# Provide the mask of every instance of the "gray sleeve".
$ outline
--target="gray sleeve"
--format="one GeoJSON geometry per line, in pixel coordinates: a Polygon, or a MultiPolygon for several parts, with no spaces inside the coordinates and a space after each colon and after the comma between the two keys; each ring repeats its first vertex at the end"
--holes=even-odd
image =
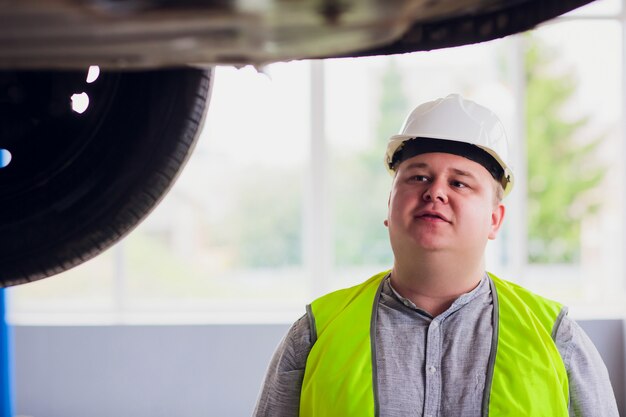
{"type": "Polygon", "coordinates": [[[299,413],[300,395],[306,362],[311,346],[311,338],[309,321],[306,314],[294,323],[277,348],[269,365],[257,402],[253,417],[297,417],[299,413]]]}
{"type": "Polygon", "coordinates": [[[556,345],[563,359],[568,376],[570,396],[569,413],[570,417],[619,417],[614,392],[611,385],[607,369],[600,355],[592,342],[580,326],[573,320],[565,316],[556,330],[556,345]]]}

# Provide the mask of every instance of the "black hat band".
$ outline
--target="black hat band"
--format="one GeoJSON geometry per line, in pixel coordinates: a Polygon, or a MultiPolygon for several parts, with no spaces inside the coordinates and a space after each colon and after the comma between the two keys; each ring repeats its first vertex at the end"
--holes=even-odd
{"type": "Polygon", "coordinates": [[[408,159],[421,154],[437,152],[448,153],[464,157],[482,165],[490,173],[493,178],[505,187],[508,181],[505,177],[503,168],[494,157],[476,145],[457,141],[417,137],[405,141],[393,155],[390,166],[394,171],[400,163],[408,159]]]}

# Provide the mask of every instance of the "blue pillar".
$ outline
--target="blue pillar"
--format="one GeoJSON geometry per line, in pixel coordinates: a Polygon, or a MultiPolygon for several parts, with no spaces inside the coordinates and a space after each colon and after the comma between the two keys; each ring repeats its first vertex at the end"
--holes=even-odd
{"type": "Polygon", "coordinates": [[[11,329],[8,325],[6,319],[6,290],[0,287],[0,417],[13,417],[13,388],[12,379],[13,375],[12,335],[11,329]]]}

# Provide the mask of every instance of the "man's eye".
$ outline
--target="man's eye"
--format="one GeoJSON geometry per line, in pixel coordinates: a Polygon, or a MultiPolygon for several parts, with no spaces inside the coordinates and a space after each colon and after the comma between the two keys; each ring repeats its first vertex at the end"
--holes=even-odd
{"type": "Polygon", "coordinates": [[[428,181],[428,177],[427,177],[423,175],[414,175],[410,177],[410,180],[416,182],[423,182],[428,181]]]}
{"type": "Polygon", "coordinates": [[[459,181],[452,181],[452,186],[458,188],[465,188],[468,186],[464,183],[459,181]]]}

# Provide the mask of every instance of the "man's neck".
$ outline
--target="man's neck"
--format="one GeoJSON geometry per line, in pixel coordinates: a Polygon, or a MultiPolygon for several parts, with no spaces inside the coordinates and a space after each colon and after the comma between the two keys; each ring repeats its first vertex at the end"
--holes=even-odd
{"type": "Polygon", "coordinates": [[[431,257],[407,264],[396,261],[391,273],[391,283],[394,289],[402,296],[410,300],[419,308],[428,312],[434,317],[446,311],[459,296],[471,291],[478,285],[485,272],[483,261],[471,263],[455,261],[445,262],[431,257]]]}

